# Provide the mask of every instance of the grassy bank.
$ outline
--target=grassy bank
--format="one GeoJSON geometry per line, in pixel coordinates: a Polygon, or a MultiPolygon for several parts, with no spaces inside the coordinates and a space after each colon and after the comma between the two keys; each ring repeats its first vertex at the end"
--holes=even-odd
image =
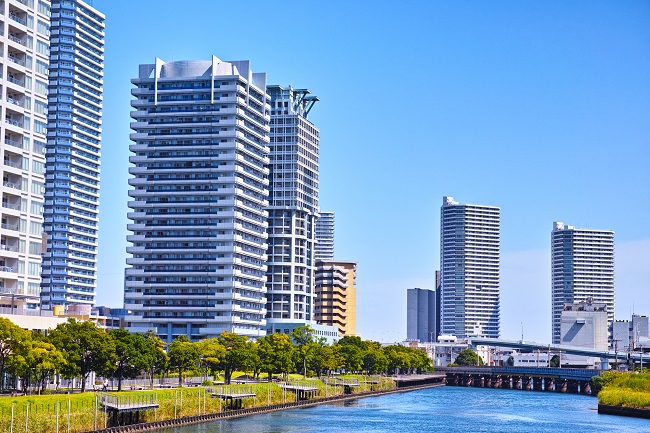
{"type": "MultiPolygon", "coordinates": [[[[81,394],[37,395],[14,397],[0,397],[0,432],[24,433],[28,432],[57,433],[57,419],[59,433],[68,431],[68,421],[70,433],[79,433],[105,427],[106,415],[100,403],[101,393],[88,392],[81,394]],[[13,406],[13,428],[11,428],[12,408],[13,406]]],[[[221,412],[227,409],[221,400],[210,395],[211,387],[193,387],[189,388],[159,389],[140,391],[125,391],[118,393],[107,393],[123,398],[155,395],[159,408],[143,412],[140,422],[149,422],[221,412]]],[[[248,385],[216,385],[211,388],[217,391],[223,386],[227,389],[251,389],[256,398],[247,398],[242,401],[242,408],[248,408],[295,401],[295,394],[289,391],[285,391],[274,381],[248,385]]],[[[298,381],[300,385],[315,386],[318,390],[318,397],[341,395],[344,387],[328,385],[312,378],[306,381],[298,381]]],[[[346,379],[360,378],[360,387],[354,389],[355,392],[368,391],[372,385],[363,381],[362,376],[345,376],[346,379]]],[[[394,382],[387,378],[382,378],[380,388],[385,389],[394,388],[394,382]]]]}
{"type": "Polygon", "coordinates": [[[602,388],[598,394],[599,403],[607,405],[650,409],[650,373],[645,373],[641,374],[637,373],[605,372],[602,378],[602,388]]]}

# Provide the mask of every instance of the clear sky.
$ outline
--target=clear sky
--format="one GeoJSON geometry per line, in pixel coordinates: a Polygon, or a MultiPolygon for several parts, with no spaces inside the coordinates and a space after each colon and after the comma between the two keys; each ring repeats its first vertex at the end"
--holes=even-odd
{"type": "Polygon", "coordinates": [[[267,72],[269,83],[308,88],[320,98],[309,117],[321,130],[320,208],[336,212],[336,258],[358,260],[358,332],[364,337],[387,342],[406,338],[406,288],[434,288],[434,272],[439,266],[439,214],[444,194],[463,202],[500,206],[502,215],[501,332],[503,338],[520,338],[523,326],[525,340],[550,341],[550,235],[553,221],[616,231],[617,319],[628,318],[633,307],[637,313],[650,314],[650,1],[607,1],[271,1],[228,2],[224,1],[94,0],[94,6],[106,14],[105,83],[99,249],[98,304],[121,307],[126,254],[130,83],[141,63],[153,63],[155,57],[168,60],[209,59],[213,54],[224,60],[250,59],[254,72],[267,72]]]}

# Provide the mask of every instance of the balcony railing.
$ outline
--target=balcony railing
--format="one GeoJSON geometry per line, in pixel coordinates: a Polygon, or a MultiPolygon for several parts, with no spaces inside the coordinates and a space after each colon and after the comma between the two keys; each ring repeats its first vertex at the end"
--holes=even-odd
{"type": "Polygon", "coordinates": [[[18,203],[14,204],[7,202],[3,201],[2,203],[2,207],[9,209],[18,210],[20,209],[20,205],[18,203]]]}
{"type": "Polygon", "coordinates": [[[0,266],[0,272],[16,272],[16,268],[7,266],[0,266]]]}
{"type": "Polygon", "coordinates": [[[11,19],[21,24],[26,26],[27,24],[26,20],[23,19],[12,13],[10,13],[9,16],[11,19]]]}
{"type": "MultiPolygon", "coordinates": [[[[1,228],[9,230],[13,230],[17,231],[19,230],[19,226],[18,224],[14,224],[2,223],[0,225],[1,228]]],[[[3,247],[0,249],[7,250],[8,250],[7,246],[5,245],[0,246],[3,247]]]]}
{"type": "Polygon", "coordinates": [[[21,185],[13,182],[8,181],[4,181],[3,184],[4,186],[20,190],[21,189],[21,185]]]}
{"type": "Polygon", "coordinates": [[[12,35],[7,35],[8,39],[24,46],[27,45],[21,39],[16,37],[12,35]]]}
{"type": "Polygon", "coordinates": [[[4,165],[7,166],[8,166],[21,169],[22,168],[22,164],[19,162],[12,161],[7,159],[4,160],[4,165]]]}
{"type": "Polygon", "coordinates": [[[19,80],[9,76],[8,78],[7,76],[7,81],[21,86],[24,87],[24,81],[19,80]]]}
{"type": "Polygon", "coordinates": [[[23,127],[23,123],[12,119],[5,119],[5,122],[10,124],[14,126],[21,127],[21,128],[23,127]]]}
{"type": "Polygon", "coordinates": [[[5,144],[16,147],[22,149],[23,147],[23,143],[9,139],[10,138],[5,138],[5,144]]]}
{"type": "Polygon", "coordinates": [[[25,66],[25,61],[11,55],[8,55],[8,59],[12,62],[18,64],[22,66],[25,66]]]}

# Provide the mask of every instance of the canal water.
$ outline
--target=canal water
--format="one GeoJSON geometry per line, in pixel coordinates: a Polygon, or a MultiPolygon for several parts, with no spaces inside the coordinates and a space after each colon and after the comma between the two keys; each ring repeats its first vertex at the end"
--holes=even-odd
{"type": "Polygon", "coordinates": [[[234,419],[160,430],[156,433],[232,433],[319,432],[392,432],[493,433],[534,432],[539,433],[554,432],[584,433],[605,432],[620,433],[629,432],[639,433],[650,432],[650,420],[597,414],[597,398],[588,396],[527,391],[453,387],[449,386],[354,400],[346,402],[289,410],[234,419]]]}

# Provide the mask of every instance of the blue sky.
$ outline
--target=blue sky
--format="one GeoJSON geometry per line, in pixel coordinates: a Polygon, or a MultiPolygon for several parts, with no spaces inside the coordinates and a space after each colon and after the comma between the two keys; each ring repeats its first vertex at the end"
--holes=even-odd
{"type": "Polygon", "coordinates": [[[444,194],[463,202],[500,206],[502,215],[502,276],[501,333],[503,338],[520,338],[523,323],[525,340],[550,340],[550,233],[553,221],[616,231],[617,319],[629,318],[631,309],[650,316],[650,70],[650,1],[489,1],[333,1],[323,2],[283,1],[242,3],[215,1],[94,1],[94,6],[106,14],[105,90],[99,249],[98,303],[121,306],[126,254],[130,83],[141,63],[152,63],[155,57],[167,60],[209,59],[212,54],[224,60],[250,59],[253,71],[267,72],[269,83],[308,88],[320,98],[309,117],[321,130],[321,209],[336,212],[336,257],[358,261],[358,332],[364,337],[385,341],[405,339],[407,287],[433,288],[434,274],[439,265],[439,212],[444,194]]]}

